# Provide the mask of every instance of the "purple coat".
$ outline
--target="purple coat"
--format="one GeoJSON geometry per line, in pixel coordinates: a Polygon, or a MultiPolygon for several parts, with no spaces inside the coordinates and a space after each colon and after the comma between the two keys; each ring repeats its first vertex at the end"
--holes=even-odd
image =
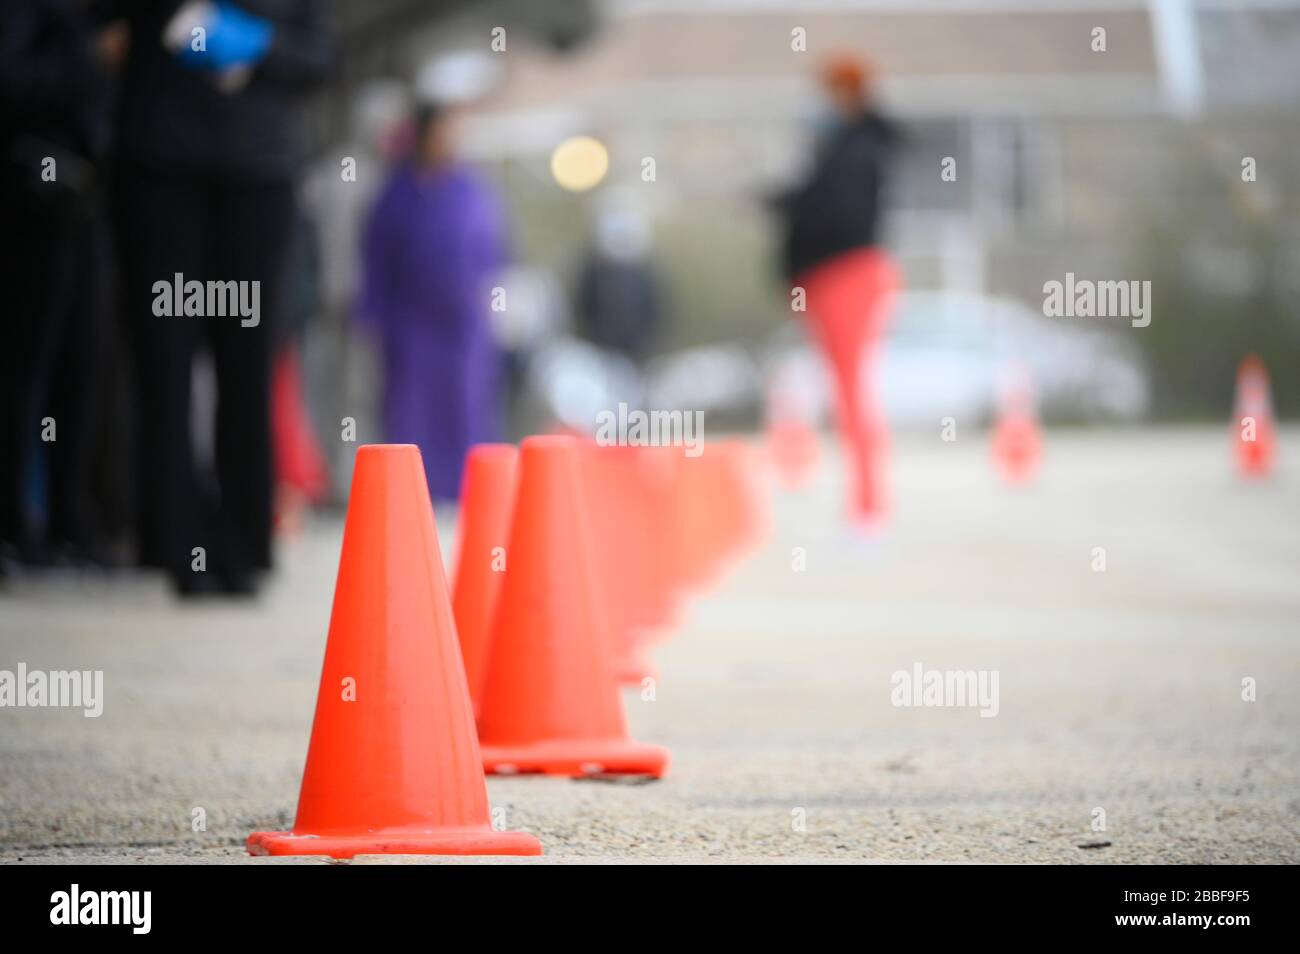
{"type": "Polygon", "coordinates": [[[431,495],[436,501],[457,499],[465,454],[471,444],[500,439],[501,353],[489,325],[492,280],[505,261],[505,215],[490,185],[463,166],[427,171],[406,164],[394,171],[372,210],[364,232],[360,319],[377,332],[383,351],[385,432],[388,442],[418,444],[424,460],[431,495]]]}

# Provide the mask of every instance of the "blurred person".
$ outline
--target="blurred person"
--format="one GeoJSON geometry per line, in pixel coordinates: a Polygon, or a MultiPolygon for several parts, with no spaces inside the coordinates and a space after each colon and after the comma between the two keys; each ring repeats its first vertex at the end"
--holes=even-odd
{"type": "Polygon", "coordinates": [[[252,593],[261,571],[271,567],[272,475],[270,388],[275,318],[294,225],[294,180],[304,156],[298,120],[303,95],[324,80],[329,64],[329,45],[318,0],[243,0],[239,3],[181,3],[177,0],[139,0],[122,4],[133,34],[122,85],[118,133],[119,171],[116,205],[122,255],[122,316],[134,346],[138,405],[137,473],[140,561],[166,569],[180,595],[252,593]],[[259,308],[255,318],[159,314],[157,283],[240,283],[259,308]],[[195,352],[203,347],[212,351],[217,393],[213,474],[198,474],[192,441],[191,386],[195,352]],[[204,547],[205,572],[195,572],[195,547],[204,547]]]}
{"type": "Polygon", "coordinates": [[[582,336],[593,343],[626,356],[639,366],[645,361],[662,326],[662,296],[659,280],[649,260],[652,243],[650,225],[636,209],[608,203],[599,209],[595,220],[594,241],[581,269],[576,298],[578,329],[582,336]]]}
{"type": "Polygon", "coordinates": [[[415,110],[412,155],[394,169],[368,217],[362,240],[362,288],[358,319],[377,334],[382,350],[384,427],[387,441],[415,443],[421,448],[431,495],[435,501],[454,501],[458,496],[464,458],[471,444],[499,440],[503,358],[489,321],[491,280],[506,260],[505,213],[493,187],[456,157],[453,114],[444,106],[424,105],[415,110]]]}
{"type": "Polygon", "coordinates": [[[295,219],[295,227],[286,275],[285,306],[277,329],[271,388],[271,418],[276,480],[275,527],[283,532],[296,532],[301,526],[304,512],[309,506],[323,502],[329,486],[328,469],[308,407],[301,367],[301,351],[306,330],[320,309],[321,289],[319,235],[314,221],[300,210],[295,219]]]}
{"type": "Polygon", "coordinates": [[[805,289],[807,322],[832,372],[840,434],[850,471],[850,518],[854,531],[869,538],[879,533],[888,512],[887,461],[889,435],[876,392],[876,363],[893,296],[900,284],[895,266],[878,244],[881,189],[899,138],[895,126],[874,108],[868,64],[847,53],[828,60],[819,77],[827,106],[813,166],[805,181],[777,201],[784,225],[783,268],[791,286],[805,289]]]}
{"type": "Polygon", "coordinates": [[[106,347],[108,250],[98,166],[109,146],[111,73],[124,56],[127,38],[123,23],[104,23],[80,0],[8,0],[0,23],[0,196],[6,225],[17,234],[0,262],[0,275],[7,298],[0,358],[0,549],[31,563],[95,560],[101,524],[92,502],[92,457],[95,447],[95,415],[106,347]],[[44,474],[44,526],[38,529],[32,517],[40,509],[37,476],[44,474]]]}

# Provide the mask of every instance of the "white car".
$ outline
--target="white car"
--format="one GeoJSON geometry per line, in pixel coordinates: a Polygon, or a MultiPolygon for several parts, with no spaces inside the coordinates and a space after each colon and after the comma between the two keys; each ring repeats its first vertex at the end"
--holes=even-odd
{"type": "Polygon", "coordinates": [[[1089,327],[1084,320],[1048,318],[1011,299],[938,292],[906,292],[901,294],[886,339],[880,368],[883,399],[891,420],[933,422],[946,415],[989,420],[995,413],[999,390],[1009,372],[1029,379],[1041,412],[1050,418],[1079,420],[1139,418],[1149,408],[1149,383],[1137,348],[1124,337],[1132,331],[1089,327]]]}
{"type": "MultiPolygon", "coordinates": [[[[1046,318],[1014,300],[944,292],[901,292],[878,359],[879,394],[891,424],[931,424],[947,416],[987,423],[995,414],[1000,392],[1011,378],[1031,385],[1040,411],[1050,418],[1080,420],[1141,418],[1149,404],[1148,380],[1136,348],[1123,337],[1126,331],[1088,328],[1078,320],[1046,318]]],[[[769,377],[782,392],[818,395],[813,410],[819,417],[826,409],[830,395],[825,369],[806,335],[782,328],[769,349],[769,377]]]]}
{"type": "MultiPolygon", "coordinates": [[[[1057,420],[1136,419],[1146,412],[1149,401],[1148,380],[1136,347],[1124,337],[1134,331],[1088,327],[1085,319],[1048,319],[1014,300],[956,293],[916,291],[900,293],[880,356],[878,388],[891,425],[933,424],[947,416],[980,423],[991,420],[1009,376],[1031,383],[1040,412],[1057,420]]],[[[596,412],[615,407],[621,401],[656,409],[691,409],[737,417],[760,414],[772,394],[812,421],[827,418],[833,394],[819,353],[794,321],[771,335],[760,362],[738,343],[693,348],[654,359],[643,378],[627,360],[570,337],[558,336],[539,348],[528,373],[532,388],[555,419],[580,430],[592,427],[596,412]]]]}

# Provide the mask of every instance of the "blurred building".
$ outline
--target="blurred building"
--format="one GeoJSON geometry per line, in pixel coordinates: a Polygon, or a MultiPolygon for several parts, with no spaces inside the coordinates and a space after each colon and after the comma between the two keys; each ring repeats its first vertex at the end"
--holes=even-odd
{"type": "MultiPolygon", "coordinates": [[[[577,131],[596,131],[611,147],[611,182],[637,185],[657,211],[679,286],[681,345],[741,336],[777,322],[767,281],[766,225],[753,197],[793,174],[806,156],[815,94],[809,71],[820,54],[847,48],[865,52],[878,65],[880,98],[907,124],[908,142],[893,191],[891,243],[904,260],[910,287],[1014,297],[1037,311],[1045,282],[1068,271],[1103,278],[1150,278],[1157,286],[1159,319],[1138,341],[1167,372],[1157,383],[1157,407],[1176,413],[1190,397],[1171,375],[1211,376],[1226,394],[1241,349],[1270,350],[1276,364],[1298,355],[1296,314],[1279,305],[1294,297],[1300,241],[1293,225],[1300,168],[1296,119],[1300,99],[1300,6],[1277,0],[916,0],[837,0],[803,5],[751,0],[615,0],[598,6],[603,20],[597,35],[562,58],[528,44],[510,54],[505,88],[474,131],[479,155],[524,168],[514,179],[524,199],[537,201],[537,254],[562,260],[573,222],[548,199],[544,162],[554,142],[577,131]],[[1267,173],[1243,183],[1243,161],[1249,156],[1267,173]],[[656,182],[643,183],[644,158],[654,158],[656,182]],[[941,179],[941,163],[953,158],[956,181],[941,179]]],[[[1300,388],[1281,401],[1300,407],[1300,388]]]]}
{"type": "MultiPolygon", "coordinates": [[[[574,134],[594,135],[607,145],[611,166],[603,184],[634,192],[655,223],[658,253],[676,308],[668,350],[738,342],[758,355],[788,319],[774,276],[771,225],[760,200],[807,161],[816,97],[811,73],[820,55],[849,47],[877,63],[879,98],[906,125],[907,141],[892,190],[887,235],[913,290],[941,292],[960,302],[1013,302],[1030,316],[1041,312],[1044,283],[1070,272],[1097,279],[1152,280],[1154,322],[1146,329],[1075,325],[1079,331],[1107,333],[1151,366],[1153,407],[1161,415],[1226,414],[1235,364],[1245,350],[1259,351],[1274,368],[1300,365],[1300,125],[1300,4],[1291,0],[909,0],[588,0],[478,3],[347,0],[334,5],[344,53],[342,70],[319,122],[324,166],[336,165],[341,143],[366,139],[359,103],[393,82],[411,83],[435,57],[462,50],[489,51],[494,29],[505,29],[506,49],[491,52],[500,81],[466,128],[468,152],[492,167],[508,191],[517,217],[516,255],[532,276],[564,281],[574,271],[589,237],[590,207],[602,190],[576,194],[557,187],[548,163],[557,143],[574,134]],[[1243,179],[1244,160],[1253,159],[1255,181],[1243,179]],[[940,175],[948,158],[956,179],[940,175]]],[[[1282,413],[1300,411],[1300,380],[1278,379],[1275,398],[1282,413]]],[[[339,277],[335,308],[343,308],[349,281],[339,277]]],[[[345,348],[329,347],[338,362],[361,360],[345,348]]]]}

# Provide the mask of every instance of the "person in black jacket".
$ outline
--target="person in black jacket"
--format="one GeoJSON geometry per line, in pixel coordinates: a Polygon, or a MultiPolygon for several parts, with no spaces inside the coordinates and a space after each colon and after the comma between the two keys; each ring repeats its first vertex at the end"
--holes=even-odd
{"type": "Polygon", "coordinates": [[[650,225],[638,211],[610,203],[599,211],[595,224],[595,239],[581,266],[577,282],[576,309],[579,328],[585,339],[624,356],[640,367],[644,365],[662,329],[664,308],[661,284],[650,258],[651,244],[650,225]]]}
{"type": "Polygon", "coordinates": [[[125,31],[98,23],[82,0],[7,0],[0,21],[0,206],[9,241],[0,262],[0,278],[6,299],[0,323],[0,570],[10,556],[36,564],[96,559],[102,522],[92,500],[92,458],[106,342],[107,240],[99,184],[99,164],[109,144],[111,69],[124,51],[125,31]],[[36,474],[44,474],[45,494],[34,493],[36,474]]]}
{"type": "Polygon", "coordinates": [[[822,85],[832,109],[830,128],[824,131],[810,175],[804,183],[778,201],[784,222],[783,265],[796,309],[802,300],[810,326],[832,372],[836,397],[837,419],[850,469],[850,509],[853,528],[867,536],[879,531],[888,510],[886,467],[888,432],[873,391],[874,367],[898,279],[893,263],[878,246],[881,188],[898,141],[895,126],[872,107],[867,65],[854,56],[841,56],[828,61],[821,75],[822,85]]]}
{"type": "Polygon", "coordinates": [[[318,0],[248,0],[182,4],[177,0],[132,0],[121,7],[131,26],[131,47],[122,83],[118,136],[117,221],[122,254],[122,315],[134,346],[139,407],[137,444],[140,560],[167,570],[180,594],[252,592],[259,572],[271,566],[272,474],[269,397],[274,321],[294,220],[293,180],[305,152],[299,121],[303,95],[325,78],[331,56],[318,0]],[[190,391],[193,356],[200,346],[211,349],[218,391],[213,474],[198,474],[192,448],[190,391]]]}

